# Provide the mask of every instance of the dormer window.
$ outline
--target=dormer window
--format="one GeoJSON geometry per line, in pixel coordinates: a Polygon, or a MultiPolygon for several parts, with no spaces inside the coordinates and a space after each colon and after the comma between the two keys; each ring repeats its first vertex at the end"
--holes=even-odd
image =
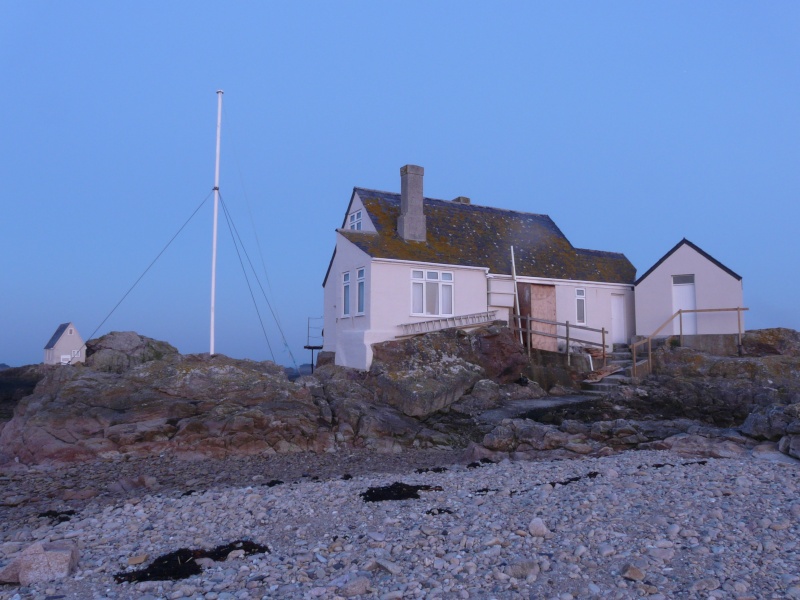
{"type": "Polygon", "coordinates": [[[362,209],[354,212],[349,215],[349,229],[354,230],[362,230],[362,209]]]}

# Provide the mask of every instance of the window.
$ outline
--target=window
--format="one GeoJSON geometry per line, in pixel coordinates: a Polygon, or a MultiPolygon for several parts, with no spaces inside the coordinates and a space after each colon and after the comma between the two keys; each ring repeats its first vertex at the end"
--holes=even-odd
{"type": "Polygon", "coordinates": [[[453,272],[412,270],[412,314],[423,315],[453,315],[453,272]]]}
{"type": "Polygon", "coordinates": [[[350,316],[350,272],[343,273],[343,305],[342,316],[350,316]]]}
{"type": "Polygon", "coordinates": [[[695,283],[695,279],[693,274],[686,275],[672,275],[673,281],[673,285],[682,285],[693,284],[695,283]]]}
{"type": "Polygon", "coordinates": [[[362,230],[362,212],[363,211],[359,210],[349,215],[349,229],[354,230],[362,230]]]}
{"type": "Polygon", "coordinates": [[[72,353],[72,357],[80,357],[80,350],[73,350],[72,353]]]}
{"type": "Polygon", "coordinates": [[[586,306],[585,289],[579,288],[576,291],[576,308],[577,324],[586,325],[586,306]]]}
{"type": "Polygon", "coordinates": [[[71,327],[68,331],[68,335],[73,335],[73,330],[71,327]]]}
{"type": "Polygon", "coordinates": [[[357,271],[357,314],[364,314],[365,310],[365,269],[360,267],[357,271]]]}

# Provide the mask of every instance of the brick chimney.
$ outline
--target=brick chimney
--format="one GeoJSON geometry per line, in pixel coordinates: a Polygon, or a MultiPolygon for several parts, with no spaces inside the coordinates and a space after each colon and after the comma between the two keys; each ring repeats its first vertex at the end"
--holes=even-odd
{"type": "Polygon", "coordinates": [[[426,241],[426,220],[423,207],[423,182],[424,170],[421,166],[407,165],[401,168],[401,211],[397,225],[398,234],[405,240],[412,241],[426,241]]]}

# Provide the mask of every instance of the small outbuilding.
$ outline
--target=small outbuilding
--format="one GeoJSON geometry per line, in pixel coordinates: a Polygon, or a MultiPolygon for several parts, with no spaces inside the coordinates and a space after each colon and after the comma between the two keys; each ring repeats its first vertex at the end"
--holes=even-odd
{"type": "Polygon", "coordinates": [[[85,361],[84,342],[73,323],[69,322],[60,324],[44,348],[44,364],[72,364],[85,361]]]}
{"type": "Polygon", "coordinates": [[[683,335],[736,334],[744,330],[743,310],[719,310],[724,309],[743,309],[742,277],[690,241],[684,238],[658,261],[635,282],[635,310],[636,330],[637,336],[651,336],[671,318],[672,322],[659,332],[659,337],[681,334],[681,319],[683,335]],[[673,317],[679,310],[696,312],[686,312],[680,317],[673,317]]]}

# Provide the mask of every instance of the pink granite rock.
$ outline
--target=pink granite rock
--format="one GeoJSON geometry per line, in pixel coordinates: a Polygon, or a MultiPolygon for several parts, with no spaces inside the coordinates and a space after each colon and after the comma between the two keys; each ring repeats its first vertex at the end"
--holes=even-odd
{"type": "Polygon", "coordinates": [[[46,582],[64,578],[70,575],[76,568],[79,558],[79,553],[76,545],[66,542],[59,542],[47,543],[37,542],[24,550],[8,565],[0,571],[0,582],[9,583],[18,583],[25,586],[37,583],[46,582]]]}

